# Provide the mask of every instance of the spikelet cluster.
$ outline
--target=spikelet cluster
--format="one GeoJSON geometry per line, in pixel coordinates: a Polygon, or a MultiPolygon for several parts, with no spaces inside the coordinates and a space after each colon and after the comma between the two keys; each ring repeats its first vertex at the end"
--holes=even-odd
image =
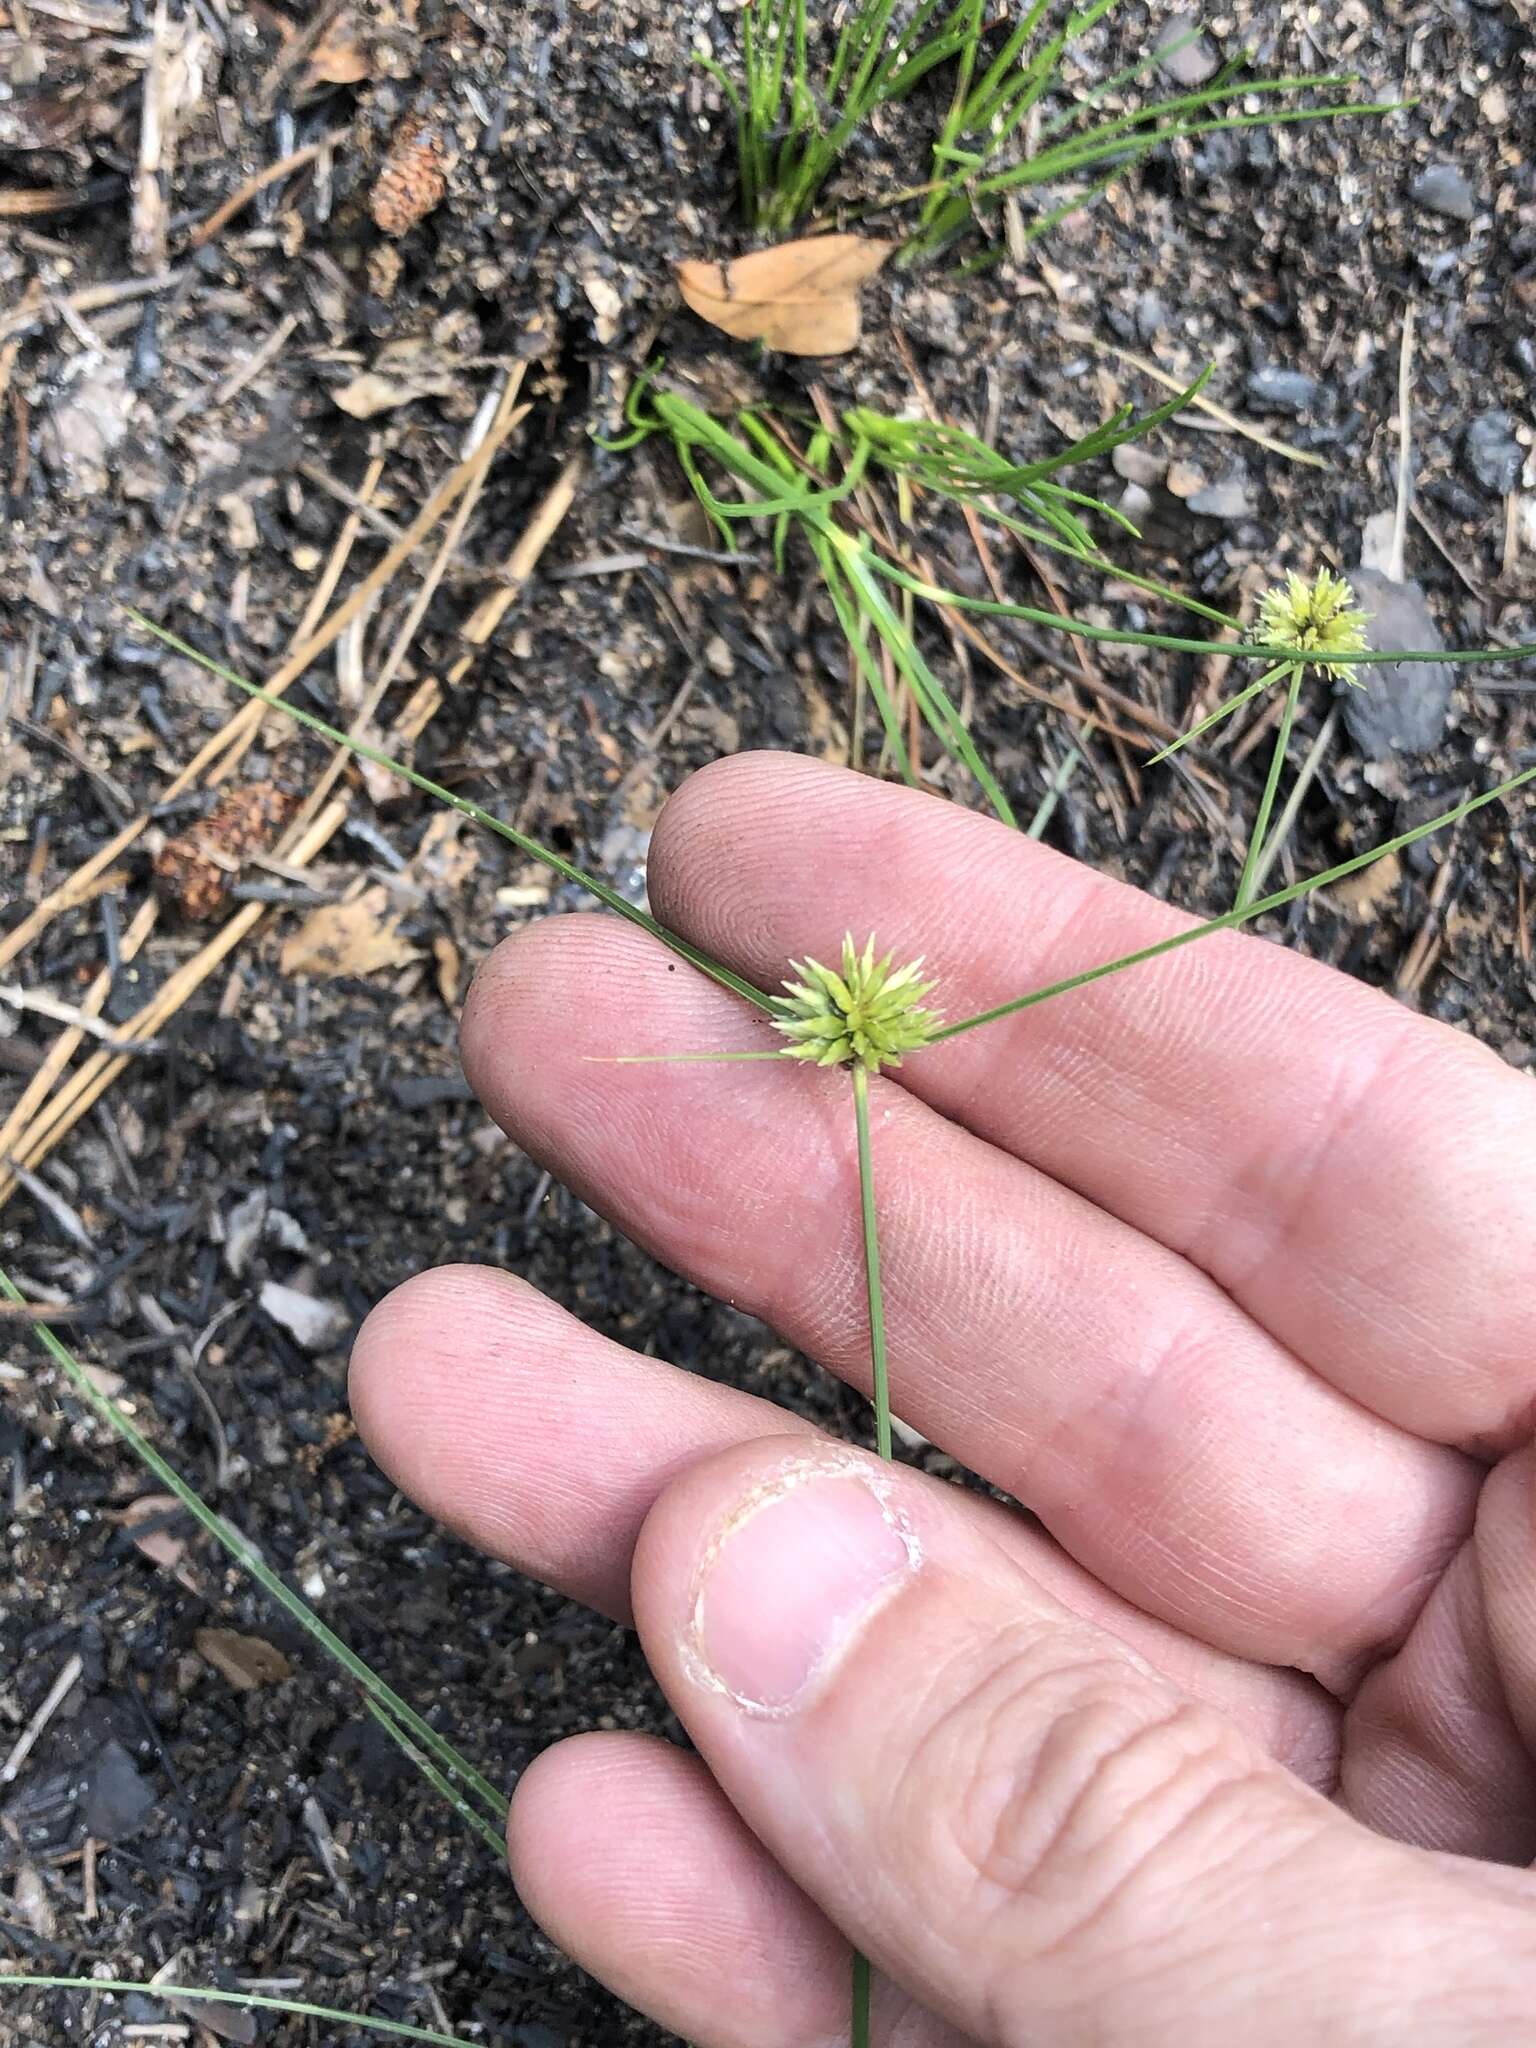
{"type": "Polygon", "coordinates": [[[860,1065],[870,1072],[900,1064],[903,1055],[928,1043],[943,1021],[921,1005],[936,983],[921,980],[921,959],[895,968],[891,953],[877,961],[873,936],[859,952],[850,934],[843,941],[841,973],[810,959],[790,963],[799,979],[783,983],[788,994],[774,999],[774,1026],[791,1041],[785,1055],[825,1066],[860,1065]]]}

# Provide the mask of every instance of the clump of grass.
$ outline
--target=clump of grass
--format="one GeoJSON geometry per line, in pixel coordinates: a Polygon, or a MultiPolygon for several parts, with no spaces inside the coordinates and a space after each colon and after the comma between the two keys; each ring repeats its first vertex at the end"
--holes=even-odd
{"type": "MultiPolygon", "coordinates": [[[[1032,0],[984,71],[979,67],[987,0],[961,0],[972,32],[961,39],[954,90],[933,150],[933,180],[901,259],[910,263],[942,250],[979,218],[985,226],[1006,195],[1071,181],[1075,190],[1023,227],[1024,246],[1094,199],[1155,150],[1171,142],[1224,131],[1395,112],[1398,104],[1332,101],[1304,106],[1244,107],[1241,102],[1344,90],[1356,81],[1348,75],[1251,78],[1237,65],[1226,66],[1211,83],[1101,120],[1091,117],[1096,103],[1144,77],[1169,51],[1165,42],[1081,97],[1042,119],[1041,106],[1049,93],[1060,91],[1063,62],[1120,0],[1099,0],[1061,15],[1055,0],[1032,0]]],[[[982,261],[997,260],[1003,252],[994,248],[982,261]]]]}
{"type": "Polygon", "coordinates": [[[813,68],[807,0],[747,0],[740,13],[740,81],[704,53],[698,59],[722,87],[735,115],[742,205],[751,227],[780,235],[810,212],[848,143],[878,107],[901,101],[923,77],[963,50],[971,26],[965,5],[941,13],[941,0],[922,0],[901,25],[895,24],[896,0],[860,0],[842,27],[824,73],[813,68]]]}
{"type": "Polygon", "coordinates": [[[1111,562],[1097,547],[1085,515],[1100,514],[1134,535],[1131,523],[1089,493],[1060,481],[1064,473],[1158,429],[1195,395],[1204,379],[1144,416],[1124,406],[1111,419],[1065,448],[1027,464],[1014,464],[964,430],[854,408],[844,414],[838,434],[818,425],[802,451],[764,415],[747,409],[728,425],[656,382],[654,373],[638,381],[626,405],[630,433],[607,445],[621,450],[655,434],[668,440],[700,504],[729,547],[744,524],[770,524],[775,562],[782,571],[792,533],[808,546],[847,644],[858,681],[854,722],[856,745],[862,692],[875,706],[889,756],[908,784],[919,781],[886,668],[905,686],[940,747],[973,776],[990,806],[1007,824],[1018,823],[1013,808],[919,644],[912,609],[914,597],[940,608],[960,599],[909,575],[850,502],[872,469],[954,502],[978,506],[1015,533],[1235,630],[1230,616],[1111,562]],[[726,497],[719,486],[722,476],[746,488],[749,496],[726,497]],[[888,582],[901,584],[905,596],[893,604],[888,582]],[[836,455],[842,472],[835,482],[826,473],[836,455]],[[1002,511],[998,499],[1010,500],[1019,510],[1002,511]]]}
{"type": "Polygon", "coordinates": [[[901,258],[908,263],[934,256],[979,220],[986,229],[1006,196],[1025,189],[1071,183],[1073,191],[1023,228],[1026,244],[1093,199],[1153,151],[1169,142],[1228,130],[1398,111],[1397,104],[1341,101],[1268,109],[1257,100],[1342,91],[1354,82],[1348,75],[1253,78],[1228,65],[1211,84],[1104,118],[1092,117],[1097,103],[1137,82],[1170,52],[1166,41],[1047,118],[1041,110],[1049,94],[1061,95],[1063,63],[1120,0],[1097,0],[1063,13],[1058,0],[1032,0],[989,58],[984,49],[993,25],[986,0],[921,0],[904,10],[893,0],[858,0],[822,65],[806,0],[747,0],[741,12],[738,66],[734,72],[702,53],[699,60],[722,87],[735,117],[742,204],[749,224],[760,232],[784,235],[813,210],[847,146],[879,109],[900,103],[925,78],[954,65],[948,105],[931,148],[931,178],[896,199],[923,202],[901,258]]]}

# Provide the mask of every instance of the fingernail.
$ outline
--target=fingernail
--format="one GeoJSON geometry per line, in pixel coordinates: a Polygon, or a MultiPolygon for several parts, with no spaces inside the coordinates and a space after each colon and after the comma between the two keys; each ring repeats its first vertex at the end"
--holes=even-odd
{"type": "Polygon", "coordinates": [[[699,1570],[692,1620],[693,1677],[752,1713],[787,1716],[810,1702],[856,1641],[867,1623],[917,1570],[922,1556],[916,1533],[893,1503],[893,1487],[879,1469],[852,1458],[791,1461],[747,1498],[712,1540],[699,1570]]]}

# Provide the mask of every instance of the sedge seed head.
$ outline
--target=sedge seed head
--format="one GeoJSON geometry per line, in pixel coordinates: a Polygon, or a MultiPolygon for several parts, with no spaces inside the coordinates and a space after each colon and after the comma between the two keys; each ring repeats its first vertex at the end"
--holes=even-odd
{"type": "Polygon", "coordinates": [[[783,983],[788,994],[774,999],[774,1026],[790,1040],[784,1055],[824,1066],[861,1065],[870,1072],[900,1064],[903,1055],[928,1043],[943,1021],[921,1005],[936,984],[921,979],[921,958],[896,968],[891,953],[877,960],[872,935],[860,953],[850,934],[844,937],[840,973],[813,960],[790,963],[799,979],[783,983]]]}
{"type": "Polygon", "coordinates": [[[1318,673],[1355,685],[1359,678],[1349,657],[1367,650],[1369,615],[1358,607],[1350,582],[1322,567],[1311,579],[1289,571],[1285,584],[1272,587],[1261,600],[1255,638],[1262,644],[1302,648],[1309,653],[1308,666],[1318,673]]]}

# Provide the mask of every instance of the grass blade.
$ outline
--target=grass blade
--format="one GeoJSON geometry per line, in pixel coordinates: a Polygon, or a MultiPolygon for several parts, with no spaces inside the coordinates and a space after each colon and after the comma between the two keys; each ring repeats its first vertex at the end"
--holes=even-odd
{"type": "Polygon", "coordinates": [[[1335,884],[1385,856],[1395,853],[1536,781],[1535,764],[1479,796],[1467,800],[1419,826],[1298,883],[1119,958],[1082,971],[937,1030],[929,1042],[937,1044],[1167,954],[1217,932],[1237,928],[1259,916],[1281,908],[1318,889],[1335,884]]]}
{"type": "MultiPolygon", "coordinates": [[[[251,1543],[209,1505],[145,1436],[117,1403],[97,1388],[87,1372],[45,1321],[29,1325],[37,1341],[63,1372],[80,1398],[128,1444],[140,1461],[282,1610],[405,1729],[436,1761],[480,1801],[487,1815],[502,1823],[507,1801],[488,1780],[362,1661],[264,1561],[251,1543]]],[[[26,1301],[6,1271],[0,1267],[0,1295],[15,1305],[26,1301]]]]}
{"type": "Polygon", "coordinates": [[[9,1987],[66,1990],[123,1995],[142,1995],[162,2002],[183,1999],[285,2013],[365,2030],[434,2048],[473,2048],[467,2037],[409,2023],[347,2011],[279,1996],[178,1983],[161,1983],[97,1977],[54,1976],[6,1971],[0,1974],[0,1990],[9,1987]]]}
{"type": "Polygon", "coordinates": [[[503,838],[565,880],[581,888],[618,915],[642,929],[724,987],[766,1012],[771,1007],[769,999],[744,979],[656,921],[602,881],[478,805],[426,777],[383,751],[346,733],[309,712],[273,696],[133,609],[127,615],[143,630],[246,693],[343,748],[386,769],[429,796],[503,838]]]}
{"type": "Polygon", "coordinates": [[[1291,669],[1283,710],[1260,803],[1251,834],[1234,906],[1240,909],[1249,903],[1256,893],[1258,868],[1266,843],[1275,800],[1288,749],[1305,671],[1299,664],[1291,669]]]}

